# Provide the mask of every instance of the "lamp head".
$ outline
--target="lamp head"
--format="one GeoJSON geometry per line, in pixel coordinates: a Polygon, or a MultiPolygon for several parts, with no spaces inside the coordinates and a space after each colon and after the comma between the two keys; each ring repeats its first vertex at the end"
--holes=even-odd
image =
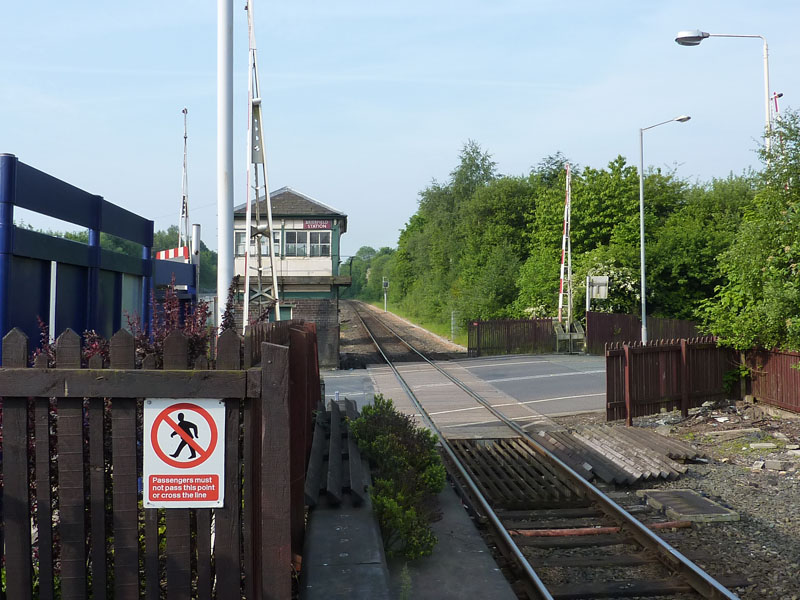
{"type": "Polygon", "coordinates": [[[706,38],[710,37],[709,33],[698,30],[686,30],[678,32],[675,40],[679,45],[688,46],[697,46],[706,38]]]}
{"type": "Polygon", "coordinates": [[[682,123],[689,121],[691,117],[687,115],[682,115],[677,117],[673,120],[682,123]]]}

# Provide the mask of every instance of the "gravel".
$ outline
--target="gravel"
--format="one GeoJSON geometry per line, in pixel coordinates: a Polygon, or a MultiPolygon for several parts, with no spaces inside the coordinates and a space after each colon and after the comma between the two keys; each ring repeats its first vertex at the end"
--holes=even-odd
{"type": "MultiPolygon", "coordinates": [[[[714,558],[699,564],[713,576],[744,575],[754,584],[734,591],[744,600],[800,600],[800,457],[790,453],[787,448],[800,443],[800,420],[766,415],[757,405],[739,403],[738,406],[704,407],[683,421],[676,412],[638,420],[634,426],[656,428],[660,433],[691,441],[705,451],[709,458],[707,464],[692,464],[685,475],[674,481],[641,484],[647,488],[690,488],[739,513],[740,521],[708,524],[696,524],[691,532],[664,533],[664,537],[681,552],[699,552],[714,558]],[[785,471],[767,470],[762,463],[771,459],[787,461],[790,468],[785,471]],[[777,448],[752,448],[751,444],[774,442],[777,448]]],[[[564,418],[560,422],[570,427],[601,421],[603,417],[595,413],[564,418]]]]}
{"type": "MultiPolygon", "coordinates": [[[[708,524],[696,524],[691,532],[663,533],[664,537],[681,552],[695,552],[714,557],[710,562],[697,562],[713,576],[738,575],[747,577],[754,585],[734,590],[742,600],[800,600],[800,456],[789,451],[793,444],[800,445],[800,416],[793,418],[785,413],[773,417],[758,405],[739,403],[735,405],[709,406],[693,410],[688,419],[681,419],[680,413],[669,413],[635,420],[634,426],[655,429],[660,433],[696,444],[708,455],[708,464],[691,464],[686,474],[674,481],[642,483],[641,488],[690,488],[739,513],[740,521],[708,524]],[[779,471],[766,469],[769,460],[789,461],[789,470],[779,471]],[[750,444],[774,443],[776,448],[752,448],[750,444]]],[[[341,305],[341,349],[343,353],[343,368],[362,366],[378,360],[366,336],[360,329],[348,301],[341,305]]],[[[464,349],[389,314],[409,338],[427,352],[464,356],[464,349]]],[[[595,412],[556,418],[566,427],[605,423],[605,414],[595,412]]],[[[624,426],[620,421],[612,426],[624,426]]]]}

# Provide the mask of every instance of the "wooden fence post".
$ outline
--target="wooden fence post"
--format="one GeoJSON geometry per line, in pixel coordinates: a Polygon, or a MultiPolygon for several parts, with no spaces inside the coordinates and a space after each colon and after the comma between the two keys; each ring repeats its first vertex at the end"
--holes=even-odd
{"type": "MultiPolygon", "coordinates": [[[[191,589],[191,573],[190,566],[191,552],[190,509],[166,509],[166,568],[167,594],[170,599],[183,600],[189,600],[191,589]]],[[[188,340],[181,331],[173,331],[164,339],[164,370],[186,370],[188,366],[188,340]]]]}
{"type": "MultiPolygon", "coordinates": [[[[32,589],[31,539],[29,520],[29,500],[27,443],[27,397],[5,397],[3,404],[3,422],[2,426],[3,440],[3,503],[4,537],[6,554],[7,598],[31,599],[32,589]]],[[[14,328],[3,339],[3,367],[22,368],[27,367],[28,339],[21,330],[14,328]]]]}
{"type": "Polygon", "coordinates": [[[290,328],[290,361],[289,365],[290,379],[290,438],[291,506],[291,523],[292,553],[302,555],[303,540],[305,524],[304,503],[304,486],[307,431],[310,419],[307,408],[309,402],[308,395],[308,348],[310,344],[311,335],[302,329],[290,328]]]}
{"type": "MultiPolygon", "coordinates": [[[[53,525],[52,508],[50,444],[37,443],[35,447],[37,504],[36,514],[38,530],[39,570],[39,600],[53,600],[54,596],[53,525]]],[[[35,402],[35,439],[40,440],[49,440],[50,430],[50,399],[46,397],[36,397],[35,402]]],[[[44,354],[39,354],[34,361],[34,367],[38,369],[48,369],[48,357],[44,354]]]]}
{"type": "Polygon", "coordinates": [[[690,375],[689,370],[687,352],[688,354],[687,340],[683,337],[680,341],[681,353],[681,380],[682,384],[681,391],[681,413],[683,418],[688,417],[689,403],[689,392],[690,388],[689,383],[689,379],[690,375]]]}
{"type": "Polygon", "coordinates": [[[261,397],[262,413],[260,427],[261,437],[260,489],[255,491],[260,494],[260,519],[253,524],[260,530],[260,542],[255,544],[256,554],[260,553],[260,587],[256,591],[257,596],[266,600],[289,600],[291,595],[290,565],[291,561],[290,504],[290,455],[288,390],[289,378],[289,348],[268,343],[261,343],[262,386],[261,397]]]}
{"type": "MultiPolygon", "coordinates": [[[[240,480],[238,473],[239,404],[229,399],[225,403],[225,455],[224,508],[215,509],[215,537],[214,546],[217,582],[217,589],[225,591],[232,596],[239,597],[241,585],[241,564],[239,560],[240,536],[239,508],[240,500],[240,480]]],[[[241,339],[236,331],[230,329],[223,332],[218,339],[216,363],[217,370],[236,370],[240,368],[240,351],[241,339]]],[[[245,575],[246,585],[252,585],[252,572],[248,571],[245,575]]],[[[250,485],[250,474],[245,471],[246,485],[250,485]]],[[[245,527],[253,527],[252,521],[245,519],[245,527]]],[[[249,511],[249,498],[244,509],[249,511]]],[[[245,361],[248,361],[248,353],[245,349],[245,361]]],[[[253,596],[248,595],[248,600],[253,596]]]]}
{"type": "Polygon", "coordinates": [[[630,348],[628,344],[623,344],[624,358],[624,391],[626,414],[626,426],[632,426],[631,386],[630,348]]]}
{"type": "MultiPolygon", "coordinates": [[[[139,560],[137,482],[137,446],[136,435],[137,429],[136,400],[131,398],[112,398],[112,448],[114,475],[113,490],[114,564],[114,597],[123,600],[138,600],[140,586],[138,570],[139,560]]],[[[135,346],[133,337],[127,330],[120,330],[110,339],[110,365],[112,369],[120,369],[131,370],[135,368],[135,346]]],[[[146,573],[146,581],[150,575],[158,580],[157,570],[154,574],[146,573]]]]}
{"type": "MultiPolygon", "coordinates": [[[[64,600],[87,598],[86,554],[85,541],[86,534],[84,498],[83,425],[83,398],[67,397],[58,398],[58,444],[59,510],[60,517],[59,530],[61,542],[61,572],[62,596],[64,600]]],[[[67,329],[56,340],[56,367],[60,369],[81,369],[80,338],[74,331],[67,329]]]]}

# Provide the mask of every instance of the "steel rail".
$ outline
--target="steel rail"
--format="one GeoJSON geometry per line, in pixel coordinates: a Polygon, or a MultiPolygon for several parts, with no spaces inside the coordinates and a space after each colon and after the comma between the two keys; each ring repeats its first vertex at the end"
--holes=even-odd
{"type": "MultiPolygon", "coordinates": [[[[496,417],[529,442],[537,452],[547,458],[565,475],[607,510],[610,516],[618,521],[625,530],[645,548],[654,552],[655,556],[668,568],[678,573],[693,588],[704,597],[714,600],[718,599],[739,600],[738,596],[734,594],[664,540],[658,536],[559,458],[542,445],[526,431],[495,408],[490,403],[459,380],[434,363],[404,339],[388,325],[381,321],[382,325],[405,345],[492,413],[496,417]]],[[[435,430],[440,439],[444,437],[437,428],[435,430]]],[[[413,400],[423,412],[415,397],[413,400]]],[[[405,382],[401,382],[405,389],[405,382]]],[[[432,421],[428,415],[427,420],[432,421]]]]}
{"type": "MultiPolygon", "coordinates": [[[[546,587],[493,510],[473,479],[466,470],[447,439],[441,432],[393,363],[388,357],[359,312],[356,308],[355,312],[376,348],[393,372],[398,381],[417,409],[431,431],[433,431],[459,473],[495,530],[506,546],[537,592],[543,600],[555,600],[546,587]]],[[[407,345],[409,345],[393,331],[387,327],[391,333],[407,345]]]]}

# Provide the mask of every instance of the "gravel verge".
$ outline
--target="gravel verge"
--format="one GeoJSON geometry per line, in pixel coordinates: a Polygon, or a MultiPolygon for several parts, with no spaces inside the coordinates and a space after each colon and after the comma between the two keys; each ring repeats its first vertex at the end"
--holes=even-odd
{"type": "MultiPolygon", "coordinates": [[[[665,533],[664,537],[681,552],[698,551],[714,558],[700,565],[714,576],[745,575],[754,585],[734,590],[744,600],[800,600],[800,457],[790,450],[800,444],[800,420],[791,415],[769,416],[757,405],[740,403],[735,406],[707,406],[695,411],[684,421],[677,412],[636,420],[635,426],[657,429],[660,433],[691,442],[708,454],[708,464],[692,464],[685,475],[674,481],[641,483],[640,488],[685,488],[692,489],[737,512],[741,520],[734,522],[696,524],[690,532],[665,533]],[[753,446],[753,444],[774,444],[774,448],[753,446]],[[767,466],[782,467],[786,470],[771,469],[767,466]]],[[[557,419],[568,427],[577,427],[583,424],[595,424],[603,419],[603,414],[588,413],[557,419]]]]}

